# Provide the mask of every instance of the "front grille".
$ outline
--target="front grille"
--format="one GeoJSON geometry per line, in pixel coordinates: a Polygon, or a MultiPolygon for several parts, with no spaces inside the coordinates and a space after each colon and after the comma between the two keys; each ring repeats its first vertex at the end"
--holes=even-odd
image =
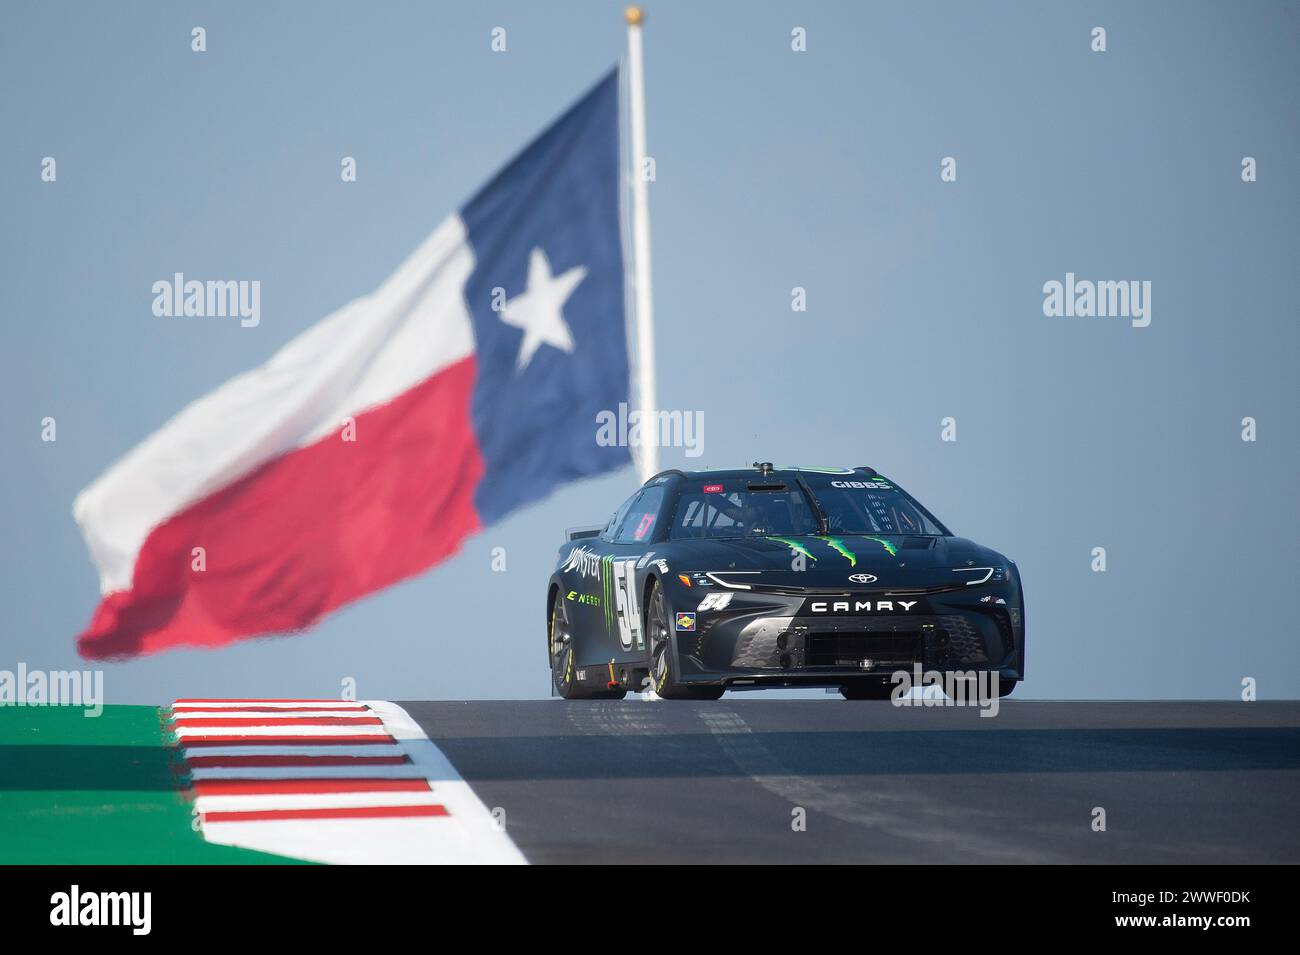
{"type": "Polygon", "coordinates": [[[875,666],[909,664],[917,659],[918,634],[914,632],[848,632],[810,633],[806,636],[804,665],[811,667],[836,666],[857,666],[870,659],[875,666]]]}

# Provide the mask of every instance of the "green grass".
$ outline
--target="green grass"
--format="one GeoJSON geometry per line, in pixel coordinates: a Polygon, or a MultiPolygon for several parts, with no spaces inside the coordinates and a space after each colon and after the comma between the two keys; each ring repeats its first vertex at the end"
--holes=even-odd
{"type": "Polygon", "coordinates": [[[0,706],[0,864],[235,864],[292,863],[297,861],[254,851],[209,844],[193,829],[191,806],[183,794],[183,766],[176,751],[168,746],[159,709],[145,706],[106,706],[99,718],[86,718],[80,708],[0,706]]]}

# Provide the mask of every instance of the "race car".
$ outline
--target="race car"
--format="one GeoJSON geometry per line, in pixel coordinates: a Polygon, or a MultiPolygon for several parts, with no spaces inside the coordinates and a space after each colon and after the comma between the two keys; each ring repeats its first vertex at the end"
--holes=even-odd
{"type": "Polygon", "coordinates": [[[895,691],[891,675],[900,670],[994,676],[999,695],[1007,696],[1024,676],[1025,621],[1019,569],[1003,555],[952,533],[901,486],[871,468],[779,468],[757,462],[753,468],[712,471],[665,470],[646,481],[603,525],[569,530],[547,587],[547,642],[553,692],[566,699],[612,699],[649,688],[666,699],[717,699],[728,689],[835,686],[846,699],[885,699],[895,691]]]}

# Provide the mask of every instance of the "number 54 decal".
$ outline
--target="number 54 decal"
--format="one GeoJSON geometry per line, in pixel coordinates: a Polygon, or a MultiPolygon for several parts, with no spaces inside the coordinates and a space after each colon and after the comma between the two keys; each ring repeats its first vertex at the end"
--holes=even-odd
{"type": "Polygon", "coordinates": [[[612,591],[613,600],[606,602],[606,625],[611,631],[616,625],[623,650],[644,649],[644,640],[639,599],[636,586],[636,568],[637,558],[607,558],[603,569],[608,575],[604,581],[607,591],[612,591]]]}

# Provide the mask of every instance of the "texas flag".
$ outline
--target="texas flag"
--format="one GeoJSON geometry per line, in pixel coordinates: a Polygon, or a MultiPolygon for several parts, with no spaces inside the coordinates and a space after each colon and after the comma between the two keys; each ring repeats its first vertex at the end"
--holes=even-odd
{"type": "Polygon", "coordinates": [[[614,70],[510,163],[458,213],[443,221],[383,284],[303,331],[261,366],[243,373],[187,406],[81,492],[73,508],[100,576],[101,600],[78,645],[83,657],[129,657],[180,645],[214,647],[248,637],[302,630],[336,608],[451,557],[467,536],[573,480],[629,464],[629,450],[596,443],[596,415],[629,400],[621,236],[618,76],[614,70]]]}

